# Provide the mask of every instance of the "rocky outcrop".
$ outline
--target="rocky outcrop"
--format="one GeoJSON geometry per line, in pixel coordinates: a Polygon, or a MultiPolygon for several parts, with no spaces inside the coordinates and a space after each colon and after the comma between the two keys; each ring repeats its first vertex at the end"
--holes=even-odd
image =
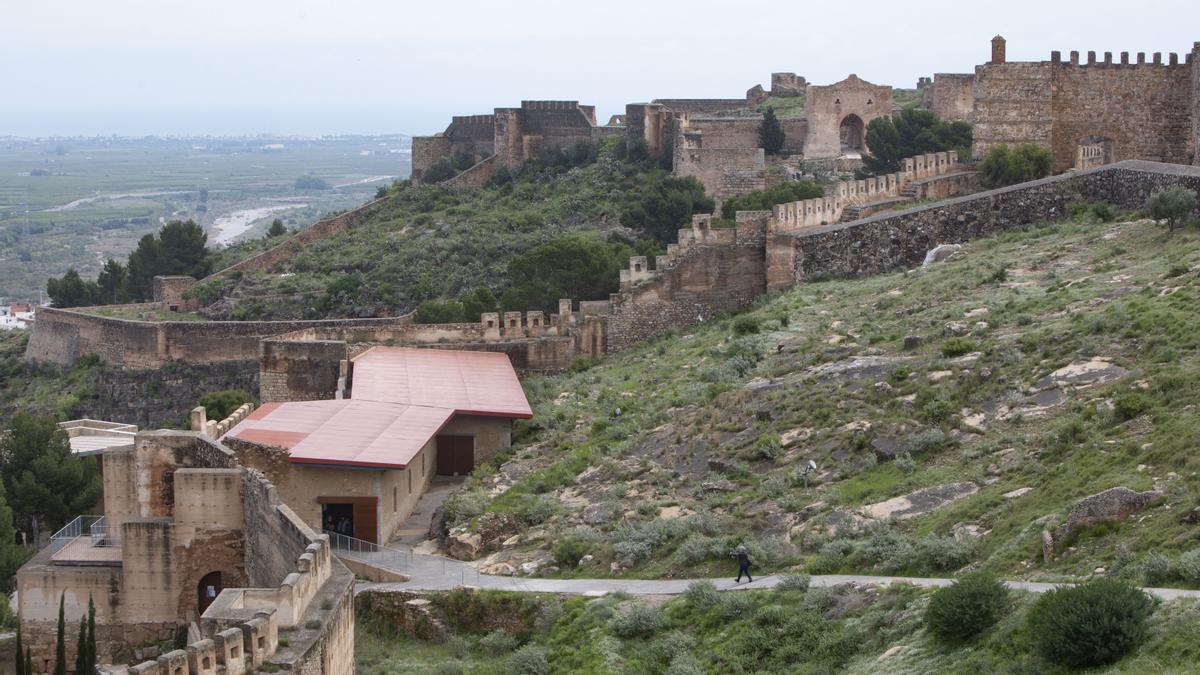
{"type": "Polygon", "coordinates": [[[1057,548],[1075,536],[1081,529],[1102,523],[1123,521],[1129,516],[1162,499],[1163,493],[1156,490],[1138,492],[1126,487],[1115,487],[1081,499],[1071,508],[1065,523],[1051,530],[1044,531],[1042,536],[1044,561],[1049,561],[1057,548]]]}
{"type": "Polygon", "coordinates": [[[903,520],[923,515],[976,492],[978,488],[977,484],[967,481],[929,487],[898,497],[865,506],[861,510],[862,514],[870,518],[903,520]]]}

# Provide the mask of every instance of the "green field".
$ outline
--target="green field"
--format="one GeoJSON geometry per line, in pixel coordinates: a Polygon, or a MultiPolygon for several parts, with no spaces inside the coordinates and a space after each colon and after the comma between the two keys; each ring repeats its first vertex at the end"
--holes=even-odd
{"type": "MultiPolygon", "coordinates": [[[[279,217],[291,228],[307,226],[328,212],[348,209],[369,199],[378,187],[409,173],[408,138],[400,136],[355,136],[314,139],[244,138],[102,138],[35,140],[0,138],[0,298],[37,298],[46,278],[76,266],[85,278],[93,276],[107,257],[123,258],[140,237],[172,219],[193,219],[210,229],[218,220],[242,213],[249,222],[245,237],[259,236],[271,219],[279,217]],[[301,190],[294,187],[297,177],[310,173],[331,185],[331,189],[301,190]]],[[[218,240],[210,230],[210,244],[218,240]]]]}

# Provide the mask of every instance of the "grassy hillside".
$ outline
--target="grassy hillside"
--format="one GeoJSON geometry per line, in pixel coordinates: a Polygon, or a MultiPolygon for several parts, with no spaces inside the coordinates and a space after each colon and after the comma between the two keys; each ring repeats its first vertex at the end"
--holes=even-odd
{"type": "Polygon", "coordinates": [[[949,260],[930,267],[866,279],[803,284],[740,315],[707,323],[561,376],[528,379],[526,386],[536,414],[512,452],[477,472],[447,507],[453,523],[484,535],[483,566],[499,572],[532,560],[550,575],[701,576],[730,570],[726,554],[737,543],[746,543],[764,571],[797,565],[806,571],[948,575],[980,567],[1013,579],[1056,580],[1103,573],[1157,585],[1200,586],[1200,576],[1177,558],[1200,547],[1196,525],[1200,367],[1196,326],[1200,233],[1190,229],[1172,233],[1143,219],[1104,224],[1078,218],[971,242],[949,260]],[[1042,561],[1041,532],[1062,522],[1075,501],[1114,486],[1163,491],[1164,500],[1118,524],[1087,528],[1046,563],[1042,561]],[[906,503],[884,502],[928,487],[906,503]],[[802,474],[809,459],[817,470],[802,474]]]}
{"type": "MultiPolygon", "coordinates": [[[[497,186],[453,190],[435,186],[396,185],[390,192],[387,203],[360,226],[306,248],[295,260],[267,273],[248,275],[221,289],[226,300],[215,308],[216,316],[242,319],[388,315],[406,312],[427,299],[456,296],[463,291],[486,286],[498,296],[507,288],[507,263],[515,256],[568,232],[593,232],[601,236],[619,229],[633,239],[637,234],[620,228],[621,209],[635,187],[658,175],[652,164],[620,161],[605,153],[597,162],[568,170],[530,166],[511,182],[497,186]],[[337,302],[321,301],[336,294],[337,302]]],[[[229,257],[241,254],[235,247],[229,257]]]]}
{"type": "MultiPolygon", "coordinates": [[[[697,585],[681,597],[635,599],[620,595],[568,598],[492,592],[432,594],[434,611],[450,629],[447,639],[436,642],[412,638],[394,629],[383,617],[360,610],[356,632],[356,661],[359,672],[369,675],[402,672],[467,673],[479,674],[528,672],[667,673],[674,675],[709,673],[1040,673],[1068,672],[1036,655],[1025,621],[1037,596],[1014,592],[999,623],[967,647],[951,647],[938,642],[924,629],[922,617],[931,597],[925,590],[902,586],[885,589],[849,586],[804,589],[802,585],[789,590],[716,592],[697,585]],[[547,670],[532,668],[543,657],[547,670]]],[[[1136,652],[1113,666],[1088,672],[1125,673],[1185,673],[1200,655],[1193,637],[1200,626],[1200,615],[1193,601],[1160,603],[1150,621],[1148,640],[1136,652]]]]}

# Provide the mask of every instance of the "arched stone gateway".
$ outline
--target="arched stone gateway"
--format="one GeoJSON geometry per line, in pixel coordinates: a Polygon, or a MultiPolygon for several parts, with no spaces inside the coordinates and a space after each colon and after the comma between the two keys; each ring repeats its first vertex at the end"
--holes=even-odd
{"type": "Polygon", "coordinates": [[[209,573],[202,577],[197,586],[198,612],[201,616],[204,612],[213,602],[223,589],[223,579],[221,571],[215,571],[209,573]]]}
{"type": "Polygon", "coordinates": [[[864,148],[864,139],[865,137],[863,120],[855,114],[850,114],[843,118],[839,126],[840,147],[843,154],[850,152],[861,152],[864,148]]]}

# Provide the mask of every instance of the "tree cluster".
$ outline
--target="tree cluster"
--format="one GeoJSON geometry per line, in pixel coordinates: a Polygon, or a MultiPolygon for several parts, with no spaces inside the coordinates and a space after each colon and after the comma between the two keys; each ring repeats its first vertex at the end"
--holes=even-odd
{"type": "Polygon", "coordinates": [[[954,150],[964,153],[968,151],[972,143],[972,129],[968,123],[959,121],[945,122],[928,110],[905,109],[899,115],[880,117],[872,120],[867,127],[865,140],[869,153],[863,157],[864,168],[869,174],[878,175],[896,172],[901,169],[903,159],[926,153],[954,150]]]}
{"type": "Polygon", "coordinates": [[[430,299],[418,305],[413,322],[423,324],[458,323],[475,323],[480,321],[480,314],[497,311],[498,301],[490,289],[482,287],[460,294],[459,299],[430,299]]]}
{"type": "MultiPolygon", "coordinates": [[[[59,428],[53,418],[34,416],[24,412],[18,412],[11,417],[6,433],[0,436],[0,479],[4,494],[10,501],[13,526],[27,533],[32,544],[41,536],[55,531],[79,514],[92,512],[101,497],[101,483],[95,462],[72,454],[66,433],[59,428]]],[[[0,540],[4,535],[3,528],[4,516],[0,509],[0,540]]]]}
{"type": "Polygon", "coordinates": [[[659,171],[655,171],[646,175],[642,182],[631,190],[621,216],[621,225],[635,229],[665,245],[676,241],[678,229],[689,223],[693,214],[710,213],[715,209],[715,200],[705,193],[704,187],[694,176],[674,177],[659,171]]]}
{"type": "Polygon", "coordinates": [[[1025,143],[1014,146],[999,144],[992,146],[979,164],[979,168],[987,185],[991,187],[1000,187],[1037,179],[1049,175],[1052,165],[1052,154],[1048,149],[1033,143],[1025,143]]]}
{"type": "Polygon", "coordinates": [[[73,267],[62,278],[52,278],[47,281],[47,291],[54,307],[72,307],[149,300],[153,293],[153,277],[163,275],[185,275],[200,278],[211,272],[211,262],[207,248],[207,236],[203,229],[193,221],[170,221],[156,234],[147,234],[140,239],[136,249],[129,254],[126,265],[109,258],[95,281],[84,281],[73,267]]]}
{"type": "Polygon", "coordinates": [[[811,181],[802,180],[779,183],[763,190],[755,190],[744,195],[728,199],[722,203],[721,218],[728,220],[734,220],[737,211],[768,210],[778,204],[820,197],[824,197],[824,191],[820,185],[811,181]]]}

